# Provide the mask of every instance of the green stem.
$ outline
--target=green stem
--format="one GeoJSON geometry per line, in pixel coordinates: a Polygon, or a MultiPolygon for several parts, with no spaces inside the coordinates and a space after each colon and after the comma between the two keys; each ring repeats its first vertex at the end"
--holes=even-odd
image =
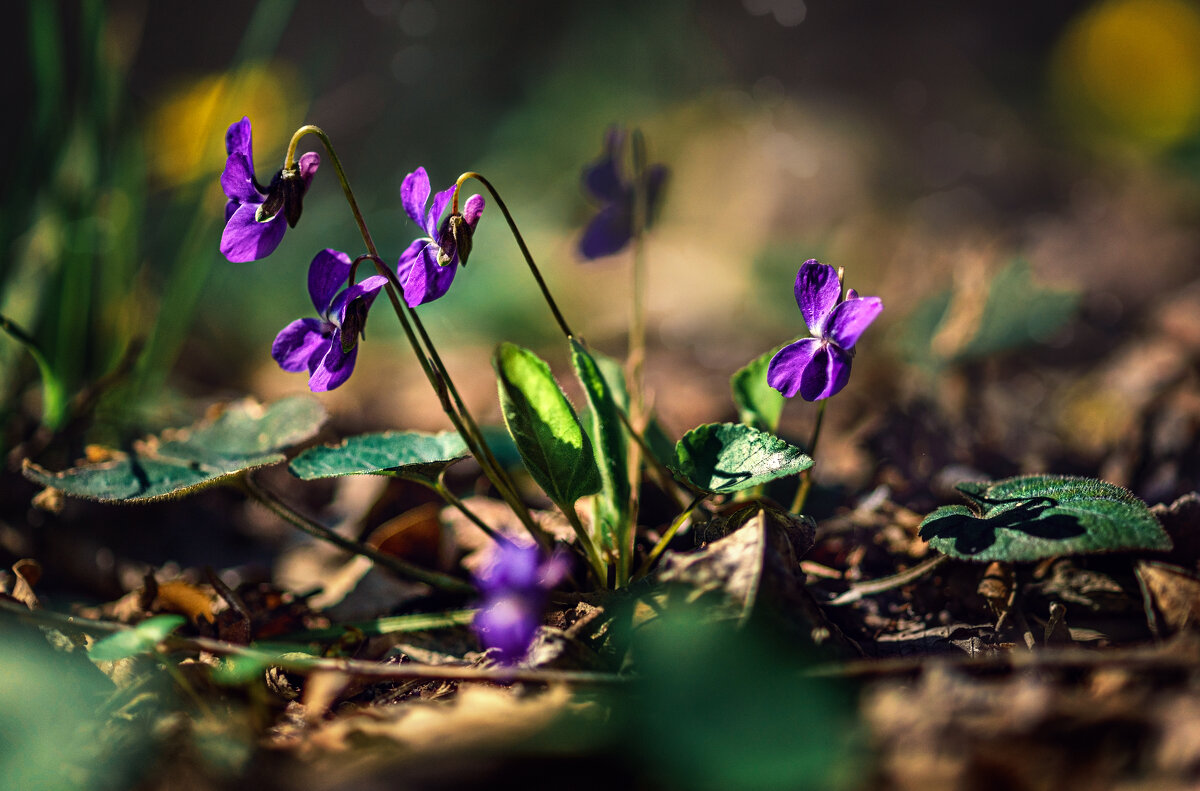
{"type": "Polygon", "coordinates": [[[56,375],[35,339],[21,327],[0,313],[0,329],[24,346],[33,358],[38,367],[42,382],[43,410],[42,423],[53,431],[61,427],[67,413],[67,399],[62,382],[56,375]]]}
{"type": "Polygon", "coordinates": [[[333,544],[346,551],[366,557],[402,577],[424,583],[447,591],[459,593],[475,593],[474,587],[461,579],[425,569],[393,556],[385,554],[363,543],[349,539],[297,512],[272,493],[258,485],[250,475],[246,474],[237,480],[244,492],[284,520],[312,536],[333,544]]]}
{"type": "Polygon", "coordinates": [[[574,508],[571,504],[558,504],[560,509],[574,530],[586,557],[599,583],[602,587],[607,585],[607,566],[596,545],[592,538],[587,532],[574,508]]]}
{"type": "MultiPolygon", "coordinates": [[[[438,613],[418,613],[406,615],[385,617],[369,621],[338,624],[325,628],[291,632],[280,637],[281,641],[290,643],[331,640],[339,639],[349,631],[355,631],[367,636],[371,636],[428,631],[470,624],[477,612],[476,608],[438,613]]],[[[259,644],[265,648],[269,645],[269,641],[260,641],[259,644]]]]}
{"type": "Polygon", "coordinates": [[[316,125],[306,125],[295,131],[289,143],[284,164],[285,170],[295,169],[295,154],[300,138],[309,133],[317,135],[328,153],[365,245],[377,271],[389,279],[385,290],[394,311],[426,377],[438,396],[443,409],[456,429],[464,438],[483,471],[537,542],[545,548],[548,544],[548,539],[536,524],[501,466],[497,464],[474,420],[466,410],[448,373],[442,365],[436,351],[420,323],[415,311],[399,299],[398,292],[402,291],[393,272],[382,262],[341,163],[327,134],[316,125]],[[429,352],[438,368],[436,373],[412,329],[414,323],[418,325],[429,352]],[[458,402],[458,413],[445,395],[448,387],[458,402]]]}
{"type": "Polygon", "coordinates": [[[457,509],[491,539],[498,542],[503,540],[499,534],[470,509],[439,479],[432,488],[449,504],[457,509]]]}
{"type": "MultiPolygon", "coordinates": [[[[801,473],[801,481],[798,487],[790,509],[792,513],[800,514],[806,503],[812,484],[812,466],[801,473]]],[[[821,401],[818,411],[812,435],[806,449],[809,456],[814,457],[822,426],[827,403],[827,399],[821,401]]]]}
{"type": "Polygon", "coordinates": [[[695,497],[691,503],[678,515],[653,548],[640,568],[637,577],[644,577],[653,565],[700,502],[707,497],[707,493],[701,493],[695,497]]]}
{"type": "Polygon", "coordinates": [[[482,183],[494,199],[505,218],[527,264],[559,326],[565,337],[572,338],[574,335],[553,298],[526,244],[520,231],[506,205],[492,184],[484,176],[472,171],[461,174],[456,182],[453,195],[451,213],[456,214],[459,210],[459,194],[461,187],[467,180],[474,179],[482,183]]]}

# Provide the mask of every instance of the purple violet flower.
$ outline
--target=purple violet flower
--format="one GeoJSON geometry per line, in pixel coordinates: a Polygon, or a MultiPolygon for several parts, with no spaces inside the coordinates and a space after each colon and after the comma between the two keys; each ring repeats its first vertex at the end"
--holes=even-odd
{"type": "MultiPolygon", "coordinates": [[[[429,178],[423,166],[408,174],[402,182],[401,199],[406,213],[427,235],[414,241],[401,255],[397,264],[398,278],[403,287],[405,301],[411,308],[440,298],[449,290],[461,260],[451,231],[449,217],[439,225],[438,221],[452,198],[454,187],[435,194],[426,214],[425,209],[431,190],[429,178]]],[[[481,195],[475,194],[466,200],[462,214],[469,232],[473,232],[480,219],[485,203],[481,195]]]]}
{"type": "Polygon", "coordinates": [[[567,558],[559,552],[544,560],[537,545],[520,545],[505,542],[495,545],[491,562],[475,580],[483,595],[473,628],[485,648],[496,649],[499,661],[505,664],[515,664],[525,656],[540,626],[550,590],[562,580],[569,570],[567,558]]]}
{"type": "Polygon", "coordinates": [[[267,257],[278,247],[288,225],[294,227],[300,215],[303,196],[320,164],[320,156],[313,151],[300,156],[297,170],[293,172],[278,171],[268,188],[260,185],[255,176],[252,153],[250,120],[245,117],[229,127],[226,134],[227,163],[221,177],[222,188],[229,199],[226,206],[226,225],[219,248],[229,261],[236,263],[250,262],[267,257]]]}
{"type": "Polygon", "coordinates": [[[357,353],[357,344],[365,323],[367,312],[379,292],[387,283],[387,278],[376,274],[352,286],[338,290],[348,279],[352,265],[351,259],[343,252],[325,248],[311,262],[308,277],[309,294],[321,318],[305,318],[292,322],[280,332],[273,343],[272,356],[285,371],[294,372],[309,370],[309,388],[315,393],[334,389],[347,381],[353,370],[357,353]]]}
{"type": "Polygon", "coordinates": [[[800,266],[794,286],[795,297],[812,337],[803,339],[784,347],[770,360],[767,377],[768,384],[788,398],[798,394],[806,401],[816,401],[835,395],[847,384],[857,340],[884,308],[879,297],[859,297],[853,289],[847,291],[845,299],[841,299],[841,286],[834,268],[811,259],[800,266]]]}
{"type": "MultiPolygon", "coordinates": [[[[623,165],[627,135],[623,129],[613,126],[606,132],[604,154],[582,171],[582,182],[585,190],[602,207],[584,231],[579,244],[579,253],[584,258],[590,260],[618,253],[630,242],[633,232],[633,215],[635,199],[635,186],[631,179],[625,177],[623,165]]],[[[667,168],[660,164],[648,166],[644,171],[645,209],[644,228],[649,225],[668,174],[667,168]]]]}

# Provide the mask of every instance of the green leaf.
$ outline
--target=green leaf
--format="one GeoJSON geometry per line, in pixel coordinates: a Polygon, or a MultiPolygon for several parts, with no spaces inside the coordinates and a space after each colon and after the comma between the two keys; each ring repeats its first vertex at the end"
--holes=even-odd
{"type": "Polygon", "coordinates": [[[651,415],[643,434],[643,438],[654,458],[662,467],[668,467],[672,464],[675,457],[676,442],[668,436],[665,429],[657,416],[651,415]]]}
{"type": "Polygon", "coordinates": [[[813,461],[798,448],[773,435],[742,424],[724,423],[702,425],[687,433],[677,444],[674,461],[668,466],[698,489],[711,493],[722,494],[744,490],[765,482],[797,474],[813,465],[813,461]]]}
{"type": "Polygon", "coordinates": [[[154,616],[138,624],[134,628],[117,632],[96,642],[89,651],[89,657],[94,661],[113,661],[152,651],[158,644],[176,629],[186,623],[186,619],[179,614],[154,616]]]}
{"type": "Polygon", "coordinates": [[[32,481],[61,490],[68,495],[109,502],[141,502],[179,495],[216,483],[245,471],[283,461],[282,449],[311,438],[326,418],[324,409],[316,399],[303,396],[286,399],[265,407],[251,400],[245,400],[226,406],[217,418],[202,421],[189,428],[171,430],[135,443],[129,452],[114,452],[109,460],[84,465],[55,473],[26,461],[22,473],[32,481]]]}
{"type": "Polygon", "coordinates": [[[591,356],[597,365],[604,380],[607,384],[616,406],[627,415],[630,407],[630,397],[622,363],[615,359],[595,350],[590,350],[591,356]]]}
{"type": "Polygon", "coordinates": [[[733,374],[730,381],[733,399],[739,411],[739,418],[742,423],[758,429],[773,432],[777,430],[785,400],[783,395],[767,383],[767,372],[770,361],[784,345],[780,346],[756,358],[733,374]]]}
{"type": "Polygon", "coordinates": [[[554,379],[547,364],[530,351],[510,343],[502,343],[494,353],[493,364],[498,376],[499,394],[506,426],[531,476],[560,508],[570,507],[580,497],[595,493],[602,487],[591,445],[573,409],[554,379]]]}
{"type": "Polygon", "coordinates": [[[1173,542],[1145,503],[1121,487],[1095,479],[1052,476],[1024,476],[991,483],[961,483],[957,488],[970,500],[970,506],[954,505],[941,507],[926,517],[920,525],[920,534],[933,548],[951,557],[980,561],[1032,562],[1056,556],[1136,550],[1170,550],[1173,542]]]}
{"type": "Polygon", "coordinates": [[[626,436],[614,393],[598,362],[580,342],[574,338],[570,339],[572,362],[588,402],[591,422],[589,434],[592,440],[601,484],[600,496],[597,502],[596,519],[602,539],[619,553],[630,546],[630,488],[626,436]]]}
{"type": "Polygon", "coordinates": [[[465,441],[455,431],[433,434],[418,432],[394,432],[390,431],[349,437],[336,446],[320,446],[307,449],[290,462],[289,471],[298,478],[305,480],[360,474],[394,473],[407,478],[433,483],[447,467],[469,456],[465,441]]]}

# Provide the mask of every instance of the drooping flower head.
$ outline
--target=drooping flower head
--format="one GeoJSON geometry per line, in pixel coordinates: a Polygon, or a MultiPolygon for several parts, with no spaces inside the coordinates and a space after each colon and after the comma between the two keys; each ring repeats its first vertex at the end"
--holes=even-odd
{"type": "Polygon", "coordinates": [[[316,393],[332,390],[345,382],[352,373],[357,353],[358,340],[362,332],[368,310],[381,289],[387,284],[387,277],[375,275],[347,288],[342,287],[349,277],[352,263],[347,254],[331,249],[325,249],[318,253],[311,262],[308,277],[309,294],[320,318],[305,318],[292,322],[280,332],[273,343],[272,356],[286,372],[309,371],[309,388],[316,393]]]}
{"type": "Polygon", "coordinates": [[[861,297],[851,288],[841,300],[841,286],[835,268],[810,259],[800,267],[794,287],[795,298],[812,336],[784,347],[770,360],[767,378],[769,385],[787,397],[798,395],[809,402],[827,398],[839,392],[848,381],[857,340],[884,308],[879,297],[861,297]]]}
{"type": "Polygon", "coordinates": [[[229,261],[236,263],[255,261],[270,255],[278,246],[288,225],[294,227],[300,216],[303,198],[320,163],[320,156],[313,151],[301,155],[295,171],[278,171],[269,185],[264,188],[256,179],[252,154],[250,121],[245,117],[228,128],[226,135],[227,162],[221,177],[221,185],[228,199],[226,207],[226,225],[219,248],[229,261]]]}
{"type": "MultiPolygon", "coordinates": [[[[626,175],[624,164],[628,134],[622,129],[614,126],[606,132],[604,152],[599,159],[584,168],[582,178],[584,189],[600,205],[600,210],[586,228],[580,240],[579,251],[583,258],[590,260],[617,253],[629,243],[632,237],[636,196],[634,179],[626,175]]],[[[645,214],[642,225],[647,228],[652,218],[668,174],[667,168],[659,163],[645,168],[643,174],[645,197],[645,214]]]]}
{"type": "Polygon", "coordinates": [[[437,193],[426,211],[431,189],[427,173],[422,166],[403,179],[401,190],[401,201],[408,216],[425,232],[426,236],[414,240],[401,255],[397,264],[398,279],[402,285],[406,304],[413,307],[438,299],[448,291],[460,262],[457,238],[468,238],[479,222],[485,203],[481,195],[473,195],[465,202],[462,214],[448,217],[438,225],[442,215],[451,200],[454,188],[437,193]]]}
{"type": "Polygon", "coordinates": [[[483,597],[472,626],[484,647],[496,649],[500,661],[506,664],[516,663],[525,656],[541,623],[550,590],[564,578],[569,569],[566,557],[557,553],[545,560],[536,545],[519,545],[505,541],[496,545],[491,562],[475,579],[483,597]]]}

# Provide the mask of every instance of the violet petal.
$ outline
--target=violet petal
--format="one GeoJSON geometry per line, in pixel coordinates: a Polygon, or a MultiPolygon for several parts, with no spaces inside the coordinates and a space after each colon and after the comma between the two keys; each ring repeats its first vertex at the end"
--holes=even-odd
{"type": "Polygon", "coordinates": [[[424,223],[422,226],[429,237],[436,240],[438,237],[438,222],[447,206],[451,201],[454,189],[453,187],[437,193],[434,196],[424,223]]]}
{"type": "Polygon", "coordinates": [[[423,167],[419,167],[407,175],[401,184],[401,201],[406,213],[418,227],[424,228],[425,206],[428,200],[430,192],[430,184],[427,173],[423,167]]]}
{"type": "Polygon", "coordinates": [[[239,153],[244,155],[251,164],[251,172],[253,172],[251,124],[248,117],[244,117],[239,121],[234,123],[228,127],[225,139],[227,154],[239,153]]]}
{"type": "Polygon", "coordinates": [[[480,194],[474,194],[468,198],[464,205],[462,214],[469,227],[474,230],[480,219],[485,206],[485,200],[480,194]]]}
{"type": "Polygon", "coordinates": [[[821,264],[813,258],[803,263],[798,272],[794,287],[794,295],[810,332],[815,337],[823,337],[823,330],[829,314],[837,304],[841,290],[836,271],[832,266],[821,264]]]}
{"type": "Polygon", "coordinates": [[[281,212],[266,222],[258,222],[256,218],[259,203],[244,203],[230,216],[222,235],[220,250],[231,263],[243,263],[257,260],[267,257],[278,247],[286,230],[286,220],[281,212]]]}
{"type": "Polygon", "coordinates": [[[311,263],[308,273],[308,290],[314,306],[321,316],[329,316],[331,302],[348,278],[353,263],[347,254],[327,247],[316,254],[311,263]]]}
{"type": "Polygon", "coordinates": [[[284,371],[299,372],[310,368],[310,359],[319,354],[323,355],[325,346],[329,344],[329,334],[332,330],[324,321],[312,318],[304,318],[290,323],[278,334],[272,346],[272,356],[284,371]]]}
{"type": "Polygon", "coordinates": [[[809,401],[817,401],[833,396],[846,386],[850,374],[852,358],[836,346],[825,343],[820,347],[802,374],[799,393],[803,399],[809,401]]]}
{"type": "Polygon", "coordinates": [[[309,388],[314,392],[324,392],[335,389],[348,380],[353,370],[358,350],[356,345],[348,352],[344,352],[342,348],[340,330],[335,329],[330,336],[328,350],[317,365],[312,371],[309,380],[309,388]]]}
{"type": "Polygon", "coordinates": [[[883,310],[882,300],[877,297],[846,299],[834,308],[825,327],[825,335],[842,349],[851,350],[865,330],[883,310]]]}
{"type": "Polygon", "coordinates": [[[521,595],[504,595],[488,599],[475,616],[473,627],[483,644],[498,651],[501,661],[508,664],[515,663],[524,657],[537,632],[540,621],[540,609],[521,595]]]}
{"type": "Polygon", "coordinates": [[[254,185],[254,175],[252,165],[244,154],[237,152],[229,155],[223,172],[220,178],[220,182],[225,195],[229,198],[240,203],[252,202],[261,203],[263,198],[254,185]]]}
{"type": "Polygon", "coordinates": [[[594,217],[585,230],[579,244],[579,252],[585,259],[595,259],[619,252],[631,239],[632,225],[629,207],[622,202],[617,202],[604,208],[594,217]]]}
{"type": "Polygon", "coordinates": [[[319,167],[321,160],[320,156],[315,152],[307,152],[300,157],[298,165],[299,172],[306,189],[310,186],[312,180],[319,167]]]}
{"type": "Polygon", "coordinates": [[[807,338],[795,342],[784,347],[772,357],[768,367],[767,380],[769,385],[787,397],[793,397],[800,392],[802,380],[806,369],[823,343],[813,338],[807,338]]]}

